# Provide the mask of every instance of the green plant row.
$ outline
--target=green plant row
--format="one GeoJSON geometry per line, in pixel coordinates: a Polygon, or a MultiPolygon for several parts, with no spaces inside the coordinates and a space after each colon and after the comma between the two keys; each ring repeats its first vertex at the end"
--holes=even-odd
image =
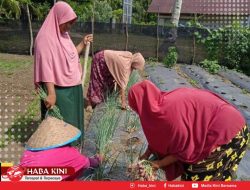
{"type": "Polygon", "coordinates": [[[168,53],[166,55],[163,59],[163,62],[166,67],[171,68],[177,63],[178,55],[177,51],[175,47],[169,47],[168,49],[168,53]]]}
{"type": "MultiPolygon", "coordinates": [[[[244,27],[239,24],[241,23],[235,23],[230,26],[227,26],[223,28],[212,30],[205,28],[209,35],[203,35],[199,32],[195,32],[195,35],[198,40],[198,42],[204,45],[206,49],[208,56],[208,60],[213,61],[217,61],[219,65],[224,66],[230,69],[235,69],[240,70],[244,72],[250,76],[250,31],[249,27],[244,27]]],[[[210,67],[214,68],[215,62],[210,62],[213,64],[210,67]]],[[[208,61],[204,61],[207,63],[208,63],[208,61]]]]}
{"type": "Polygon", "coordinates": [[[221,66],[219,65],[217,60],[213,61],[205,59],[205,60],[200,63],[201,66],[209,72],[209,73],[214,74],[218,73],[221,68],[221,66]]]}

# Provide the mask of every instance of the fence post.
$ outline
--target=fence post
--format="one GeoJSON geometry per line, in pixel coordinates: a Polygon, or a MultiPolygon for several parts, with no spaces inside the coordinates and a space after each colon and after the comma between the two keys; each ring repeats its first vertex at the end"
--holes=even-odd
{"type": "Polygon", "coordinates": [[[157,62],[159,62],[159,3],[158,5],[158,10],[157,23],[157,45],[156,54],[157,62]]]}
{"type": "Polygon", "coordinates": [[[128,33],[128,7],[127,10],[126,17],[125,28],[126,40],[125,49],[127,52],[128,48],[128,36],[129,38],[128,33]]]}
{"type": "MultiPolygon", "coordinates": [[[[94,26],[95,18],[94,20],[95,15],[94,10],[95,12],[95,0],[93,2],[92,16],[91,21],[91,31],[93,32],[91,32],[94,38],[94,26]]],[[[92,59],[94,56],[94,40],[91,44],[91,49],[92,59]]]]}
{"type": "Polygon", "coordinates": [[[32,53],[33,47],[33,33],[31,19],[29,8],[29,6],[27,2],[26,7],[27,14],[29,25],[30,39],[30,52],[29,50],[31,57],[33,55],[33,51],[32,53]]]}

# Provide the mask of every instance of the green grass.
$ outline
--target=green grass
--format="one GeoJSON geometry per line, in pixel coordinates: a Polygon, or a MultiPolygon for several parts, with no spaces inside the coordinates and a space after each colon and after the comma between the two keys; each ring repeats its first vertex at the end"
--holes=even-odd
{"type": "Polygon", "coordinates": [[[104,154],[105,154],[108,152],[109,148],[109,144],[110,144],[113,137],[116,129],[118,125],[119,118],[117,112],[117,104],[118,106],[117,99],[117,94],[113,93],[105,100],[104,105],[103,112],[101,116],[96,123],[96,145],[99,153],[104,154]]]}
{"type": "Polygon", "coordinates": [[[160,85],[166,84],[165,83],[165,81],[161,78],[159,78],[158,81],[160,85]]]}
{"type": "Polygon", "coordinates": [[[14,61],[2,60],[0,58],[0,70],[2,70],[7,73],[12,73],[12,72],[21,68],[25,68],[31,64],[33,63],[30,61],[31,62],[27,61],[16,61],[18,60],[14,61]]]}
{"type": "Polygon", "coordinates": [[[198,83],[196,80],[190,79],[188,81],[192,86],[197,87],[198,83]]]}
{"type": "Polygon", "coordinates": [[[190,77],[182,71],[179,65],[176,65],[175,68],[176,71],[178,75],[179,75],[186,79],[193,87],[198,88],[199,88],[199,84],[198,81],[195,80],[190,77]]]}
{"type": "MultiPolygon", "coordinates": [[[[115,165],[120,154],[119,150],[114,152],[112,148],[114,141],[113,137],[117,128],[119,124],[120,115],[121,111],[119,105],[118,99],[119,95],[115,92],[108,95],[103,105],[104,105],[102,109],[102,113],[98,119],[95,126],[96,136],[96,148],[98,153],[104,156],[105,160],[95,172],[91,179],[98,180],[105,180],[109,179],[108,175],[112,170],[115,165]]],[[[135,83],[139,80],[139,76],[137,72],[133,72],[129,80],[128,89],[135,83]]],[[[134,117],[130,122],[131,126],[138,128],[139,122],[139,117],[134,117]]],[[[127,111],[125,120],[129,121],[131,116],[131,112],[127,111]]]]}
{"type": "Polygon", "coordinates": [[[137,71],[133,71],[131,75],[127,86],[126,91],[128,94],[128,91],[132,85],[133,85],[137,82],[139,81],[140,77],[137,71]]]}
{"type": "Polygon", "coordinates": [[[248,91],[246,89],[242,89],[242,93],[244,94],[248,94],[248,91]]]}
{"type": "Polygon", "coordinates": [[[108,174],[107,170],[110,165],[109,172],[111,171],[118,157],[118,154],[113,160],[114,156],[115,155],[111,155],[112,150],[111,149],[113,141],[114,134],[118,126],[119,118],[119,114],[117,110],[118,104],[117,99],[117,95],[118,94],[114,93],[108,96],[104,103],[104,108],[102,109],[102,113],[95,125],[96,141],[96,148],[98,153],[104,156],[105,159],[101,165],[96,170],[93,176],[92,175],[92,179],[97,180],[103,180],[108,179],[108,174]]]}
{"type": "Polygon", "coordinates": [[[137,115],[133,115],[132,112],[133,111],[127,110],[126,111],[124,120],[124,124],[123,124],[126,130],[126,132],[131,133],[136,131],[140,128],[141,124],[140,126],[140,120],[138,116],[137,115]]]}
{"type": "Polygon", "coordinates": [[[156,66],[155,65],[158,61],[157,62],[157,58],[153,57],[148,57],[146,60],[146,62],[152,66],[156,66]]]}
{"type": "MultiPolygon", "coordinates": [[[[26,111],[27,109],[27,111],[23,113],[16,113],[15,117],[14,118],[11,122],[13,123],[7,131],[8,132],[5,132],[0,140],[0,148],[3,148],[11,142],[13,141],[18,142],[25,143],[29,138],[38,126],[38,122],[40,118],[36,118],[39,116],[40,108],[40,98],[32,92],[29,96],[34,97],[34,100],[28,104],[26,111]]],[[[18,70],[23,69],[30,67],[33,62],[33,57],[31,56],[21,56],[17,55],[1,54],[0,52],[0,71],[8,75],[13,73],[18,70]]],[[[88,70],[85,82],[85,85],[87,85],[90,77],[91,58],[89,58],[88,61],[88,70]]],[[[12,101],[15,103],[21,102],[23,101],[21,97],[17,97],[12,101]]],[[[83,63],[83,59],[81,59],[81,63],[83,63]]]]}
{"type": "MultiPolygon", "coordinates": [[[[87,72],[85,80],[84,86],[87,90],[88,83],[89,85],[90,75],[92,61],[92,59],[90,56],[88,59],[87,68],[87,72]]],[[[84,64],[83,66],[84,61],[84,58],[85,57],[81,56],[80,61],[82,65],[83,68],[84,64]]]]}
{"type": "Polygon", "coordinates": [[[5,132],[3,136],[0,140],[0,148],[3,148],[8,145],[11,141],[25,143],[36,129],[38,127],[38,123],[39,119],[37,117],[39,112],[40,106],[39,107],[40,100],[37,96],[28,106],[27,111],[23,113],[19,113],[15,115],[13,123],[9,129],[5,132]]]}
{"type": "MultiPolygon", "coordinates": [[[[130,110],[126,110],[125,113],[124,124],[124,128],[125,126],[126,131],[130,133],[138,129],[139,128],[140,124],[139,119],[137,116],[132,116],[132,112],[130,110]],[[139,126],[138,125],[139,122],[139,126]]],[[[140,77],[137,71],[133,71],[130,77],[127,88],[126,89],[126,95],[127,95],[129,90],[131,86],[135,84],[137,82],[138,82],[140,77]]]]}

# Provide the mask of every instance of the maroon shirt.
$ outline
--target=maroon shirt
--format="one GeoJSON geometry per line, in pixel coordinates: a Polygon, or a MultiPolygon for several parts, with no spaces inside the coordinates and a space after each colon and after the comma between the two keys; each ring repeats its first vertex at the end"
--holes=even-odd
{"type": "MultiPolygon", "coordinates": [[[[215,147],[228,143],[242,129],[245,124],[245,119],[237,109],[220,97],[209,91],[191,88],[181,88],[168,92],[161,92],[154,84],[146,80],[133,86],[132,86],[129,92],[129,104],[139,115],[144,133],[151,149],[163,157],[169,155],[174,155],[179,161],[187,163],[195,163],[207,157],[215,147]]],[[[176,177],[178,169],[176,166],[169,167],[168,177],[170,180],[176,177]]]]}

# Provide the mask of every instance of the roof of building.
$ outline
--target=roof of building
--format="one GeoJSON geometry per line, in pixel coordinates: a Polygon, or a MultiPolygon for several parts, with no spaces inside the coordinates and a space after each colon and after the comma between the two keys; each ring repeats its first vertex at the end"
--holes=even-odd
{"type": "MultiPolygon", "coordinates": [[[[183,14],[194,14],[225,15],[250,15],[250,0],[183,0],[181,12],[183,14]]],[[[172,10],[173,9],[175,0],[152,0],[152,1],[148,9],[148,12],[152,13],[171,14],[172,10]]]]}

